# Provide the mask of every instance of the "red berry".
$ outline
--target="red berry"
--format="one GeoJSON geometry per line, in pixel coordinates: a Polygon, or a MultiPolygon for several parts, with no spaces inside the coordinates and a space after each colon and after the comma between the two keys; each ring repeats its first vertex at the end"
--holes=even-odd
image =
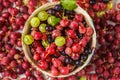
{"type": "Polygon", "coordinates": [[[67,33],[68,36],[72,38],[76,38],[76,34],[74,30],[68,30],[67,33]]]}
{"type": "Polygon", "coordinates": [[[87,42],[85,38],[84,38],[80,40],[79,43],[82,47],[85,47],[87,44],[87,42]]]}
{"type": "Polygon", "coordinates": [[[34,32],[33,34],[33,38],[36,40],[40,40],[42,37],[42,33],[40,32],[34,32]]]}
{"type": "Polygon", "coordinates": [[[72,53],[72,49],[70,47],[66,47],[65,52],[67,55],[71,55],[72,53]]]}
{"type": "Polygon", "coordinates": [[[86,34],[87,36],[91,36],[93,33],[93,29],[91,27],[87,27],[89,28],[86,28],[86,34]]]}
{"type": "Polygon", "coordinates": [[[81,48],[80,44],[76,43],[78,44],[73,44],[72,49],[73,52],[75,53],[79,52],[81,48]]]}
{"type": "Polygon", "coordinates": [[[58,76],[59,75],[59,71],[55,68],[52,68],[51,70],[51,74],[54,76],[58,76]]]}
{"type": "Polygon", "coordinates": [[[110,74],[109,73],[106,69],[103,73],[103,76],[106,78],[108,78],[110,74]]]}
{"type": "Polygon", "coordinates": [[[83,34],[86,32],[86,28],[83,26],[79,26],[79,31],[82,35],[83,34]]]}
{"type": "Polygon", "coordinates": [[[78,28],[78,22],[74,21],[71,22],[69,27],[74,30],[77,30],[78,28]]]}
{"type": "Polygon", "coordinates": [[[50,48],[47,49],[47,53],[50,54],[54,54],[55,53],[55,49],[50,47],[50,48]]]}
{"type": "Polygon", "coordinates": [[[94,75],[91,75],[91,80],[98,80],[98,76],[96,74],[92,74],[94,75]]]}
{"type": "Polygon", "coordinates": [[[61,74],[66,75],[69,73],[69,69],[66,67],[61,67],[60,72],[61,74]]]}
{"type": "Polygon", "coordinates": [[[53,58],[52,61],[54,67],[60,67],[61,65],[61,61],[59,59],[53,58]]]}
{"type": "Polygon", "coordinates": [[[36,53],[35,55],[34,53],[33,59],[35,60],[39,60],[40,58],[40,54],[36,53]]]}
{"type": "Polygon", "coordinates": [[[23,69],[27,70],[30,66],[28,62],[23,62],[22,65],[23,69]]]}
{"type": "Polygon", "coordinates": [[[114,58],[112,57],[108,57],[108,62],[110,63],[114,63],[114,58]]]}
{"type": "Polygon", "coordinates": [[[100,7],[99,4],[94,4],[93,7],[94,10],[97,11],[101,8],[100,7]]]}
{"type": "Polygon", "coordinates": [[[118,3],[117,6],[118,9],[120,9],[120,3],[118,3]]]}
{"type": "Polygon", "coordinates": [[[83,20],[83,15],[79,14],[76,14],[75,16],[75,20],[79,22],[82,22],[83,20]]]}
{"type": "Polygon", "coordinates": [[[63,27],[67,27],[69,25],[69,21],[65,18],[60,21],[60,25],[63,27]]]}
{"type": "Polygon", "coordinates": [[[41,46],[38,46],[36,49],[37,54],[38,53],[42,53],[44,50],[45,49],[41,46]]]}
{"type": "Polygon", "coordinates": [[[45,61],[38,61],[38,65],[41,69],[46,70],[48,67],[48,63],[45,61]]]}
{"type": "Polygon", "coordinates": [[[66,45],[67,47],[71,47],[73,43],[73,40],[71,38],[67,38],[66,45]]]}
{"type": "Polygon", "coordinates": [[[68,79],[66,80],[77,80],[76,76],[72,76],[68,77],[68,79]]]}
{"type": "Polygon", "coordinates": [[[116,18],[117,22],[120,22],[120,14],[117,14],[116,18]]]}

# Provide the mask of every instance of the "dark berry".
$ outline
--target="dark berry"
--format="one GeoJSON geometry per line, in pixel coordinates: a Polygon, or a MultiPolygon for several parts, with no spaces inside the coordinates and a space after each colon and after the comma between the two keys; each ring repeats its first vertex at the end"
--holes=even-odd
{"type": "Polygon", "coordinates": [[[108,3],[110,0],[103,0],[104,3],[108,3]]]}
{"type": "Polygon", "coordinates": [[[73,11],[66,10],[65,13],[69,15],[74,15],[76,13],[73,11]]]}
{"type": "Polygon", "coordinates": [[[79,60],[77,60],[76,62],[75,60],[75,65],[78,66],[82,66],[83,64],[84,63],[79,60]]]}
{"type": "Polygon", "coordinates": [[[82,60],[86,60],[87,59],[87,55],[85,54],[81,54],[80,59],[82,60]]]}
{"type": "Polygon", "coordinates": [[[82,38],[83,35],[80,33],[79,32],[77,29],[76,33],[78,37],[78,38],[82,38]]]}
{"type": "Polygon", "coordinates": [[[53,39],[51,34],[49,34],[48,37],[48,42],[51,43],[53,42],[53,39]]]}
{"type": "Polygon", "coordinates": [[[62,11],[63,9],[61,5],[57,5],[53,8],[57,11],[62,11]]]}
{"type": "Polygon", "coordinates": [[[66,57],[65,59],[65,63],[68,64],[72,64],[73,60],[69,57],[66,57]]]}
{"type": "Polygon", "coordinates": [[[46,31],[48,31],[48,32],[53,30],[53,27],[49,25],[46,26],[46,31]]]}
{"type": "Polygon", "coordinates": [[[90,3],[92,5],[93,5],[97,2],[94,0],[90,0],[89,4],[90,3]]]}
{"type": "Polygon", "coordinates": [[[49,14],[54,15],[56,14],[54,13],[56,13],[54,9],[49,9],[48,12],[49,14]]]}
{"type": "Polygon", "coordinates": [[[65,51],[61,51],[60,53],[65,56],[66,55],[65,51]]]}
{"type": "Polygon", "coordinates": [[[86,53],[84,54],[91,54],[92,52],[92,50],[87,48],[86,48],[84,52],[86,53]]]}

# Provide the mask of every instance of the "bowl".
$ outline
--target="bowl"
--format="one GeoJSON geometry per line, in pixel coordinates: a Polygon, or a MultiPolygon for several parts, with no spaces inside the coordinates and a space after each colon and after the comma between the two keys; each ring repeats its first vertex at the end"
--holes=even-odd
{"type": "Polygon", "coordinates": [[[35,10],[31,15],[26,22],[24,26],[24,28],[22,32],[22,47],[26,58],[31,65],[36,69],[44,74],[44,75],[54,77],[60,78],[63,77],[67,77],[75,74],[81,70],[88,64],[89,64],[90,61],[94,53],[95,48],[96,44],[96,33],[93,23],[92,19],[90,17],[86,11],[79,6],[78,5],[76,9],[73,10],[77,13],[75,14],[81,14],[84,16],[86,23],[90,26],[88,27],[92,27],[94,31],[93,35],[92,36],[92,44],[91,45],[92,53],[90,54],[89,55],[87,59],[83,65],[77,68],[73,71],[66,75],[62,75],[54,76],[48,71],[45,71],[39,68],[35,62],[32,57],[33,57],[31,54],[29,46],[24,43],[23,40],[24,35],[28,34],[30,31],[30,27],[31,29],[29,22],[30,21],[32,17],[36,16],[40,11],[45,10],[46,10],[53,7],[54,6],[58,4],[60,4],[60,2],[53,2],[51,3],[47,3],[40,7],[35,10]]]}

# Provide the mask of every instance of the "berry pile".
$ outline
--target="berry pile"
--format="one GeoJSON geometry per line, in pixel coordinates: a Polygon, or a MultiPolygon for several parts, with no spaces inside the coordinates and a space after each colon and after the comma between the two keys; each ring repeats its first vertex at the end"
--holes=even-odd
{"type": "MultiPolygon", "coordinates": [[[[94,57],[92,59],[91,64],[86,67],[75,75],[71,76],[67,78],[58,78],[60,79],[55,78],[51,78],[51,80],[119,80],[120,78],[120,36],[119,38],[120,32],[120,16],[119,18],[120,11],[117,11],[113,9],[112,10],[113,6],[110,0],[77,0],[77,1],[80,5],[82,7],[86,10],[93,19],[95,24],[95,26],[97,33],[98,39],[99,44],[101,44],[99,48],[96,49],[94,57]],[[105,5],[100,7],[100,4],[104,4],[105,5]],[[106,10],[110,12],[106,12],[104,10],[106,10]],[[110,22],[110,24],[106,23],[106,22],[110,22]],[[114,24],[111,25],[111,22],[112,23],[114,24]],[[114,31],[114,34],[110,34],[113,33],[114,31]],[[105,8],[103,7],[106,6],[105,8]]],[[[44,79],[41,73],[35,70],[27,61],[22,50],[19,50],[20,47],[21,49],[21,35],[18,31],[23,29],[23,27],[24,23],[32,12],[36,9],[36,5],[39,5],[35,2],[40,1],[41,4],[44,4],[48,1],[46,0],[0,0],[0,80],[11,80],[16,79],[20,76],[19,75],[23,74],[26,76],[21,76],[21,79],[18,80],[47,80],[49,79],[44,79]]],[[[120,3],[116,6],[119,8],[120,3]]],[[[60,1],[58,0],[51,0],[54,1],[60,1]]],[[[58,27],[58,29],[62,29],[60,28],[58,27]]],[[[120,1],[118,0],[117,0],[115,1],[120,1]]]]}
{"type": "Polygon", "coordinates": [[[51,74],[54,76],[58,76],[59,74],[66,75],[73,71],[77,68],[83,65],[87,59],[90,53],[91,55],[92,51],[92,47],[91,49],[92,41],[92,36],[94,32],[91,26],[90,28],[85,21],[84,16],[81,14],[76,14],[73,10],[71,11],[64,9],[62,5],[58,4],[60,5],[55,5],[54,7],[44,11],[40,11],[37,15],[31,18],[29,23],[30,23],[31,30],[30,34],[25,34],[27,35],[23,36],[23,42],[27,45],[29,45],[32,54],[36,64],[43,70],[47,70],[46,71],[50,70],[51,74]]]}

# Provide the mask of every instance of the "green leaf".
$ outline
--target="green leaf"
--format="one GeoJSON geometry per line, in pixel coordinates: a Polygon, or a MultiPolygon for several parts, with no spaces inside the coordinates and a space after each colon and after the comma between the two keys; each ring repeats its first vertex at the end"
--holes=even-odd
{"type": "Polygon", "coordinates": [[[77,9],[76,0],[61,0],[61,3],[64,8],[64,9],[69,10],[74,10],[76,7],[77,9]]]}

